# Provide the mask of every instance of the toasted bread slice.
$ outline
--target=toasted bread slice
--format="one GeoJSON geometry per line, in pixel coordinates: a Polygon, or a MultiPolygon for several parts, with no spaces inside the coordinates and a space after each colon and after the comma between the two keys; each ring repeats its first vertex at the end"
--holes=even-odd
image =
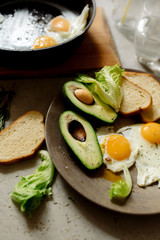
{"type": "Polygon", "coordinates": [[[148,109],[151,105],[152,101],[151,95],[145,90],[131,82],[124,77],[123,76],[122,83],[122,87],[124,95],[123,96],[122,102],[120,108],[120,113],[124,114],[122,115],[130,116],[134,114],[136,114],[140,112],[140,110],[148,109]]]}
{"type": "Polygon", "coordinates": [[[128,80],[144,89],[151,94],[152,98],[152,103],[151,107],[145,110],[141,110],[140,112],[141,118],[142,116],[142,121],[147,122],[152,122],[157,120],[160,119],[160,84],[151,74],[147,73],[126,72],[125,72],[124,75],[128,80]]]}
{"type": "Polygon", "coordinates": [[[1,131],[0,134],[0,163],[3,164],[10,164],[14,162],[18,161],[22,159],[32,157],[36,151],[40,146],[44,140],[45,138],[44,119],[43,115],[39,112],[35,111],[29,111],[20,117],[15,121],[7,128],[1,131]]]}

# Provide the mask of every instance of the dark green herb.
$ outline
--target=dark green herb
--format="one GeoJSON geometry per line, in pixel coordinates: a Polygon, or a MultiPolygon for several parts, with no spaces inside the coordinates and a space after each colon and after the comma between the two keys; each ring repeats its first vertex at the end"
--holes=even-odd
{"type": "Polygon", "coordinates": [[[4,129],[4,125],[6,120],[8,120],[9,116],[9,112],[10,104],[13,94],[13,89],[6,89],[2,86],[0,86],[0,131],[4,129]]]}

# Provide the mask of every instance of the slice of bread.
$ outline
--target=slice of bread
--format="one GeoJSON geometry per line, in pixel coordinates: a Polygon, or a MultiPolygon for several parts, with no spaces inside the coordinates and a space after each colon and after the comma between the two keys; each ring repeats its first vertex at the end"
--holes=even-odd
{"type": "Polygon", "coordinates": [[[145,73],[127,72],[125,72],[124,75],[128,80],[144,89],[151,94],[152,98],[152,103],[151,107],[145,110],[141,110],[140,112],[141,118],[142,116],[142,121],[147,122],[152,122],[157,120],[160,119],[160,84],[151,74],[145,73]]]}
{"type": "Polygon", "coordinates": [[[130,116],[134,114],[136,114],[140,112],[140,110],[149,108],[151,106],[152,100],[151,95],[146,91],[142,88],[136,85],[128,80],[124,77],[123,77],[122,81],[123,97],[122,102],[120,108],[120,113],[124,114],[122,115],[130,116]]]}
{"type": "Polygon", "coordinates": [[[3,164],[10,164],[19,160],[31,157],[35,154],[36,150],[40,147],[45,138],[45,133],[44,122],[43,124],[44,119],[43,115],[39,112],[35,111],[29,111],[20,117],[15,121],[7,128],[1,131],[0,134],[0,163],[3,164]]]}

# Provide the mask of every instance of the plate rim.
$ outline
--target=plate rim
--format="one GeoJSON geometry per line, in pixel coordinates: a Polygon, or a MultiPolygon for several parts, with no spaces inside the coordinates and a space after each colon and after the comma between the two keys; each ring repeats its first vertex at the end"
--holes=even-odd
{"type": "MultiPolygon", "coordinates": [[[[93,203],[111,211],[117,212],[122,214],[133,215],[155,215],[160,213],[160,208],[159,211],[155,210],[150,212],[139,212],[133,211],[135,212],[124,211],[124,209],[122,206],[114,208],[115,204],[113,204],[113,207],[109,206],[107,206],[104,204],[98,203],[100,202],[95,201],[87,196],[87,195],[83,193],[69,182],[67,178],[62,174],[60,169],[57,167],[54,161],[54,158],[52,158],[52,159],[54,164],[55,164],[55,167],[61,176],[67,183],[73,189],[77,192],[82,196],[93,203]]],[[[48,121],[50,113],[51,110],[55,103],[56,99],[61,98],[62,98],[62,95],[60,91],[55,98],[54,96],[54,98],[51,103],[48,109],[46,116],[45,125],[46,125],[45,129],[46,141],[46,145],[49,152],[51,156],[52,157],[52,154],[49,147],[48,138],[47,130],[48,128],[48,121]]],[[[128,72],[134,72],[147,73],[147,72],[139,70],[127,68],[123,68],[128,72]]],[[[154,74],[148,73],[150,74],[154,77],[159,81],[160,81],[160,77],[159,80],[157,79],[158,77],[153,75],[154,74]]],[[[107,194],[106,197],[107,199],[107,194]]],[[[74,77],[73,75],[72,77],[74,77]]],[[[129,197],[131,197],[130,195],[129,197]]],[[[117,204],[116,205],[117,207],[117,204]]]]}

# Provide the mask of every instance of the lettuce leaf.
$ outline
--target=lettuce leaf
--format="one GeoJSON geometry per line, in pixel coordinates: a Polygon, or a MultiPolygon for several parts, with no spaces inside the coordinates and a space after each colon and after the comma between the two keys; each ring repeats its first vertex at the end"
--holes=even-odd
{"type": "Polygon", "coordinates": [[[132,188],[132,181],[130,173],[127,167],[125,165],[123,169],[124,175],[124,180],[120,180],[114,183],[113,182],[109,191],[109,196],[111,200],[119,202],[123,202],[131,192],[132,188]]]}
{"type": "Polygon", "coordinates": [[[122,74],[125,70],[121,69],[117,64],[113,66],[107,66],[103,67],[100,71],[95,73],[95,79],[86,75],[80,74],[75,80],[82,83],[86,84],[90,91],[97,94],[102,101],[107,104],[111,106],[117,113],[119,110],[123,95],[122,88],[121,89],[122,74]]]}
{"type": "Polygon", "coordinates": [[[14,189],[12,193],[11,194],[11,199],[17,203],[21,205],[21,211],[24,212],[26,211],[30,216],[32,215],[32,211],[36,209],[38,207],[45,197],[51,195],[52,193],[51,185],[53,180],[54,172],[54,166],[48,152],[44,150],[40,150],[39,153],[40,157],[43,162],[42,163],[34,173],[35,174],[26,177],[22,177],[20,181],[16,184],[14,189]]]}

